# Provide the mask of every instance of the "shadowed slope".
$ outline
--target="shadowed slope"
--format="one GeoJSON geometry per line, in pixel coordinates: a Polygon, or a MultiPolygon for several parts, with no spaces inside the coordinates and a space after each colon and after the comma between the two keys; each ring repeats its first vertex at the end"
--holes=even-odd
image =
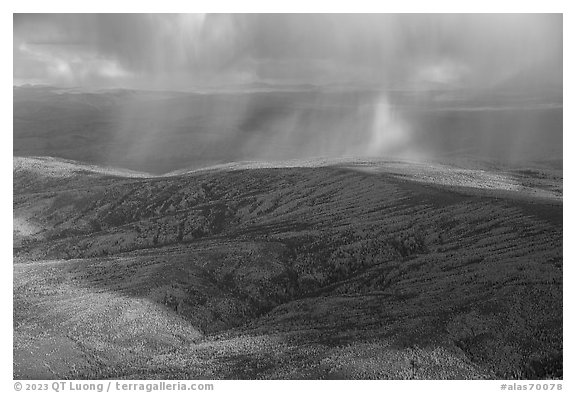
{"type": "MultiPolygon", "coordinates": [[[[54,370],[54,376],[197,378],[473,378],[504,377],[545,378],[562,376],[562,172],[540,167],[517,170],[481,170],[397,162],[354,160],[297,166],[254,164],[158,177],[128,177],[107,173],[74,171],[72,177],[43,176],[41,169],[34,172],[42,181],[29,183],[30,170],[18,160],[15,164],[14,194],[15,243],[15,376],[24,377],[42,376],[43,365],[25,369],[25,341],[34,339],[35,329],[57,325],[56,331],[48,329],[46,342],[72,340],[77,360],[73,367],[54,370]],[[156,328],[150,320],[165,321],[156,328]],[[114,346],[124,348],[112,357],[114,346]]],[[[47,358],[47,364],[54,364],[65,354],[55,353],[47,358]]]]}

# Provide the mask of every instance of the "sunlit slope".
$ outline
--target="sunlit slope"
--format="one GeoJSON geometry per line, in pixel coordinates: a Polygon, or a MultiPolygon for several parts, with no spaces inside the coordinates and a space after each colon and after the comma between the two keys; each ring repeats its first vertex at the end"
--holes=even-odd
{"type": "Polygon", "coordinates": [[[195,378],[419,378],[561,377],[562,373],[562,173],[539,167],[516,170],[473,169],[434,164],[352,160],[299,164],[246,164],[163,177],[132,177],[91,172],[90,176],[75,176],[72,183],[36,170],[43,188],[29,186],[27,165],[15,163],[14,192],[15,242],[15,374],[19,377],[64,376],[195,378]],[[77,360],[62,364],[66,352],[53,351],[45,358],[54,375],[43,364],[26,361],[28,346],[42,347],[65,341],[77,360]]]}

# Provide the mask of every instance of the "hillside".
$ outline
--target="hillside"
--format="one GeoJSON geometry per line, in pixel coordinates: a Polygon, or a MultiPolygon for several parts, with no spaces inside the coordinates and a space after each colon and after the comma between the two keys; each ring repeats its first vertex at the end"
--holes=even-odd
{"type": "Polygon", "coordinates": [[[127,378],[194,378],[378,378],[383,379],[562,378],[562,170],[552,163],[541,162],[512,168],[491,163],[422,163],[363,159],[274,162],[247,162],[155,176],[48,158],[14,157],[14,378],[127,378]]]}

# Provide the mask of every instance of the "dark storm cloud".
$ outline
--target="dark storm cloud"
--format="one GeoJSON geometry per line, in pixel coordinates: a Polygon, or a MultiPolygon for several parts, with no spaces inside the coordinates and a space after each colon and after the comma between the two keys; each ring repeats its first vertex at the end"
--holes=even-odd
{"type": "Polygon", "coordinates": [[[196,85],[222,85],[257,81],[311,83],[345,82],[378,84],[383,86],[424,88],[438,86],[486,87],[495,86],[518,87],[532,86],[560,88],[562,84],[562,15],[522,14],[459,15],[455,14],[259,14],[254,15],[94,14],[54,14],[32,15],[14,15],[14,82],[38,81],[51,84],[184,88],[196,85]]]}

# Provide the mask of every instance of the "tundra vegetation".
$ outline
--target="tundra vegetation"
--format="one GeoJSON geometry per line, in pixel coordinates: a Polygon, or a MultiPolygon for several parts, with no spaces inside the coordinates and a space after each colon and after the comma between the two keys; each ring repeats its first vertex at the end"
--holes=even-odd
{"type": "Polygon", "coordinates": [[[254,379],[417,379],[562,378],[562,170],[551,161],[520,168],[497,167],[473,169],[447,165],[383,161],[350,161],[280,165],[248,164],[156,176],[109,170],[65,160],[15,157],[14,166],[14,377],[20,379],[103,379],[239,378],[254,379]]]}

